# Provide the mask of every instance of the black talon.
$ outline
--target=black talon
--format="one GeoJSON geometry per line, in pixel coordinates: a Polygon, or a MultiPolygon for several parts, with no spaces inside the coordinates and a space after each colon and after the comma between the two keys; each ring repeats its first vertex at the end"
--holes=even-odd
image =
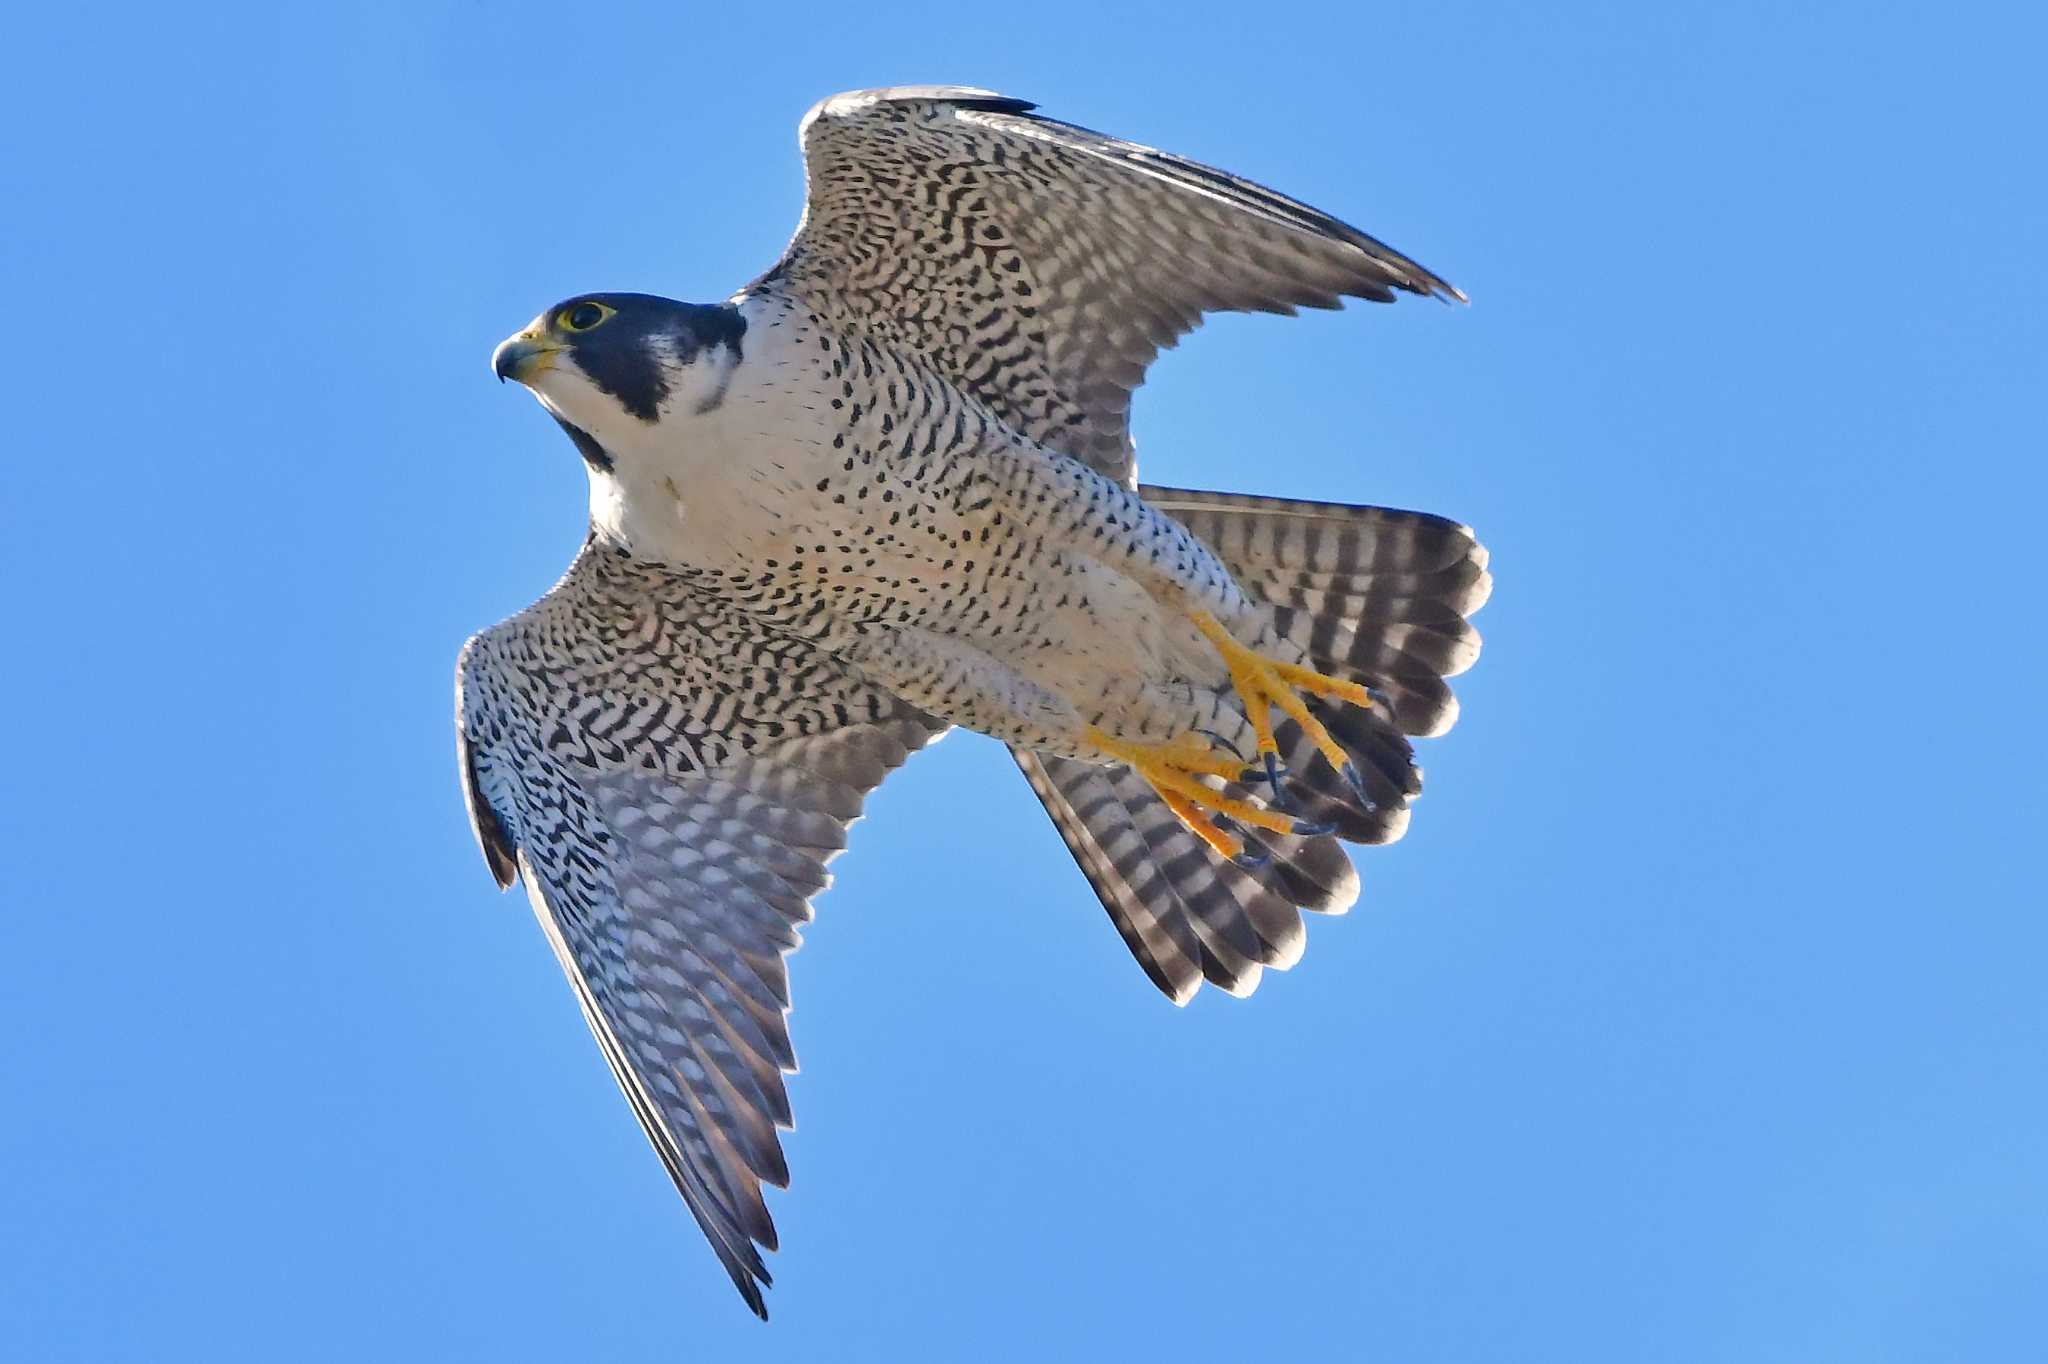
{"type": "Polygon", "coordinates": [[[1269,752],[1263,755],[1263,768],[1247,768],[1239,779],[1241,783],[1252,784],[1263,782],[1270,786],[1277,796],[1280,792],[1282,779],[1288,774],[1286,769],[1279,764],[1277,757],[1274,753],[1269,752]]]}
{"type": "Polygon", "coordinates": [[[1303,820],[1297,820],[1289,832],[1295,836],[1304,837],[1320,837],[1334,833],[1337,825],[1327,822],[1311,822],[1303,820]]]}
{"type": "Polygon", "coordinates": [[[1341,770],[1341,774],[1361,803],[1367,813],[1375,812],[1378,808],[1377,803],[1369,793],[1355,764],[1347,761],[1341,770]]]}
{"type": "Polygon", "coordinates": [[[1218,814],[1212,817],[1214,827],[1238,839],[1241,845],[1241,851],[1229,859],[1234,865],[1246,870],[1254,870],[1264,866],[1270,859],[1270,853],[1252,842],[1245,834],[1242,826],[1225,815],[1218,814]]]}
{"type": "Polygon", "coordinates": [[[1220,734],[1212,730],[1197,727],[1192,731],[1210,739],[1218,746],[1226,750],[1241,763],[1245,761],[1241,750],[1233,743],[1220,734]]]}

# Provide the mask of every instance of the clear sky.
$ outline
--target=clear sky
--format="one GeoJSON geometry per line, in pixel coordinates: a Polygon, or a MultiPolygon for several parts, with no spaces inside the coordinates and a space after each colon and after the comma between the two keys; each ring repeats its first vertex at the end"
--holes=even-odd
{"type": "Polygon", "coordinates": [[[1999,1360],[2037,1352],[2048,1333],[2048,1111],[2040,539],[2048,290],[2039,8],[1624,4],[699,6],[496,3],[151,10],[36,5],[11,19],[0,244],[6,276],[7,777],[1,780],[0,1357],[23,1360],[767,1359],[1999,1360]],[[1457,730],[1424,747],[1430,785],[1405,842],[1363,855],[1364,901],[1252,998],[1169,1007],[1143,979],[999,746],[955,735],[880,792],[793,968],[800,1075],[769,1327],[744,1312],[621,1101],[521,897],[495,893],[465,825],[453,766],[450,673],[460,642],[548,587],[583,534],[581,463],[529,397],[488,374],[492,344],[562,295],[618,288],[715,301],[775,258],[801,204],[794,123],[824,93],[903,80],[973,82],[1266,181],[1357,223],[1466,288],[1474,301],[1216,322],[1163,362],[1136,407],[1143,470],[1156,481],[1432,509],[1479,528],[1499,579],[1457,730]]]}

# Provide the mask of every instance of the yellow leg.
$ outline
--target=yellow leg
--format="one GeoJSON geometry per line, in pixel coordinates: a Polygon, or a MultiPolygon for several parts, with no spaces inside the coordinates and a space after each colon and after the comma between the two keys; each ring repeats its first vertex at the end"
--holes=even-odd
{"type": "Polygon", "coordinates": [[[1353,778],[1349,757],[1296,693],[1300,691],[1336,698],[1366,708],[1373,704],[1365,686],[1264,656],[1242,645],[1208,612],[1196,612],[1191,619],[1222,656],[1252,727],[1261,756],[1278,754],[1269,714],[1274,705],[1295,722],[1336,771],[1353,778]]]}
{"type": "MultiPolygon", "coordinates": [[[[1225,795],[1204,779],[1243,780],[1245,764],[1187,734],[1166,744],[1133,744],[1091,727],[1086,737],[1102,754],[1125,763],[1144,777],[1181,822],[1221,856],[1248,864],[1245,841],[1230,829],[1218,827],[1204,811],[1212,811],[1244,826],[1285,834],[1308,835],[1329,832],[1329,826],[1309,825],[1284,812],[1225,795]]],[[[1365,686],[1262,655],[1240,644],[1206,611],[1191,617],[1199,630],[1218,649],[1242,703],[1260,754],[1276,784],[1271,798],[1278,799],[1276,759],[1278,752],[1271,713],[1275,706],[1301,727],[1306,737],[1369,805],[1369,798],[1348,755],[1310,710],[1297,692],[1331,697],[1366,708],[1373,703],[1365,686]]]]}
{"type": "Polygon", "coordinates": [[[1227,859],[1238,860],[1245,856],[1245,844],[1241,838],[1218,827],[1202,814],[1200,807],[1188,798],[1169,791],[1159,790],[1158,794],[1170,811],[1214,852],[1227,859]]]}
{"type": "Polygon", "coordinates": [[[1228,796],[1206,783],[1202,777],[1233,780],[1243,775],[1244,763],[1225,757],[1188,735],[1167,744],[1150,745],[1128,742],[1091,727],[1086,738],[1106,756],[1122,761],[1146,779],[1177,818],[1217,853],[1237,861],[1247,854],[1243,839],[1214,825],[1202,812],[1209,809],[1241,824],[1282,834],[1310,831],[1294,817],[1228,796]]]}

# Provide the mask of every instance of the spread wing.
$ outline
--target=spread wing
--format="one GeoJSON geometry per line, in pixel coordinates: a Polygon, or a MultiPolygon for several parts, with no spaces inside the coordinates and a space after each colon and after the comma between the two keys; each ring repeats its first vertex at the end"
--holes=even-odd
{"type": "Polygon", "coordinates": [[[1239,177],[1172,155],[1036,115],[1028,102],[961,87],[920,86],[847,93],[814,106],[800,127],[808,180],[805,214],[783,260],[753,287],[780,289],[824,316],[908,344],[976,394],[1019,431],[1129,484],[1135,472],[1127,421],[1130,398],[1155,356],[1215,310],[1292,312],[1298,307],[1337,308],[1346,296],[1390,302],[1398,291],[1463,299],[1457,290],[1421,266],[1330,216],[1239,177]]]}
{"type": "Polygon", "coordinates": [[[801,641],[765,635],[679,575],[591,545],[547,598],[467,644],[457,671],[459,757],[478,839],[501,886],[519,876],[616,1078],[668,1171],[750,1308],[766,1317],[760,1289],[771,1281],[757,1248],[778,1244],[760,1187],[788,1183],[777,1130],[792,1124],[782,1073],[793,1070],[785,962],[868,791],[945,726],[843,669],[801,641]]]}

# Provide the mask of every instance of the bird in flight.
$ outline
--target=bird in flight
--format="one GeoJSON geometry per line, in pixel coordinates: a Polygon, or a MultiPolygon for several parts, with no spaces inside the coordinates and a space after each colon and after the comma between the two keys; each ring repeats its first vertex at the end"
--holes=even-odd
{"type": "Polygon", "coordinates": [[[1468,621],[1490,590],[1486,553],[1465,525],[1421,513],[1139,485],[1128,423],[1130,399],[1156,355],[1214,311],[1279,311],[1460,292],[1413,261],[1317,210],[1230,174],[1036,114],[1032,104],[974,88],[930,86],[855,92],[824,100],[801,123],[808,201],[782,260],[723,303],[694,305],[631,292],[582,294],[549,308],[495,350],[494,373],[529,388],[578,450],[590,477],[590,534],[563,579],[537,603],[467,642],[456,674],[460,767],[476,835],[501,887],[520,879],[621,1088],[732,1281],[758,1316],[777,1239],[761,1186],[786,1186],[788,954],[867,794],[908,757],[956,724],[1004,741],[1141,968],[1177,1004],[1208,982],[1239,996],[1302,953],[1302,910],[1342,913],[1359,891],[1343,842],[1381,845],[1402,835],[1421,782],[1408,738],[1443,733],[1457,713],[1446,679],[1471,666],[1480,644],[1468,621]]]}

